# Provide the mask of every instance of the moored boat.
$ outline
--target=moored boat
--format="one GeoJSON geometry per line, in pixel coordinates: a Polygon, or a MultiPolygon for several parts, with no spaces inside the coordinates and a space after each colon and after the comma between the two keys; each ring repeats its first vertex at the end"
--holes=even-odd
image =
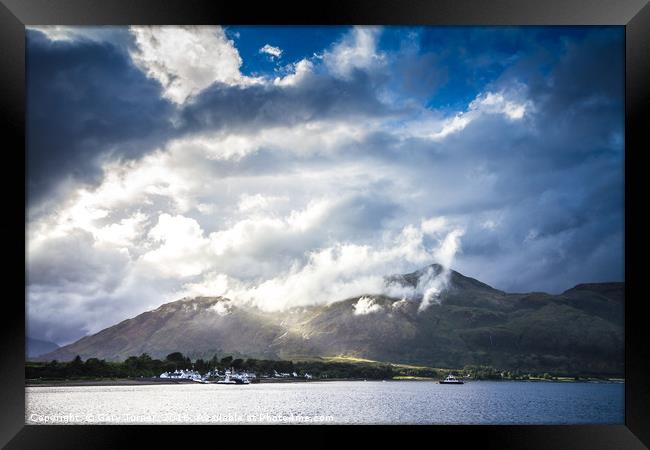
{"type": "Polygon", "coordinates": [[[225,376],[223,380],[221,380],[217,381],[217,384],[250,384],[248,377],[235,374],[234,375],[229,371],[225,371],[225,376]]]}
{"type": "Polygon", "coordinates": [[[464,384],[464,382],[453,375],[449,374],[444,380],[440,380],[438,384],[464,384]]]}

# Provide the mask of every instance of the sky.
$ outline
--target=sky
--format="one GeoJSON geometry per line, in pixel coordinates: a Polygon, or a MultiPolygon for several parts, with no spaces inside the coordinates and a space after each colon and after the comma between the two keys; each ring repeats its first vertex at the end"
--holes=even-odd
{"type": "MultiPolygon", "coordinates": [[[[620,27],[290,27],[261,26],[195,27],[47,27],[27,29],[27,243],[26,252],[28,335],[65,344],[170,301],[200,295],[222,296],[267,310],[327,303],[355,296],[383,293],[407,298],[416,294],[385,285],[383,276],[414,271],[435,262],[508,292],[544,291],[556,294],[584,282],[622,281],[624,277],[624,29],[620,27]]],[[[418,287],[423,309],[446,287],[441,277],[418,287]]],[[[367,297],[358,311],[373,310],[367,297]]]]}

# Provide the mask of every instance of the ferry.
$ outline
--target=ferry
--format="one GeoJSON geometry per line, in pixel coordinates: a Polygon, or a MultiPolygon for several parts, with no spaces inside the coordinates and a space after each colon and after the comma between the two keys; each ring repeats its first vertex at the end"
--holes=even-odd
{"type": "Polygon", "coordinates": [[[450,374],[443,380],[441,380],[440,379],[439,384],[463,384],[465,383],[461,380],[456,378],[454,375],[450,374]]]}

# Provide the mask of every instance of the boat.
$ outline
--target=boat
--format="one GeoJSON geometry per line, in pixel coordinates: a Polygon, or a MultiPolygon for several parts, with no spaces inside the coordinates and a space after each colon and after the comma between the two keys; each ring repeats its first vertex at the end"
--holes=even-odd
{"type": "Polygon", "coordinates": [[[244,377],[235,375],[230,378],[232,380],[236,383],[234,384],[250,384],[250,382],[247,377],[244,377]]]}
{"type": "Polygon", "coordinates": [[[440,379],[439,384],[463,384],[465,383],[461,380],[456,378],[454,375],[450,374],[443,380],[441,380],[440,379]]]}
{"type": "Polygon", "coordinates": [[[222,380],[217,381],[217,384],[250,384],[250,382],[247,377],[238,375],[231,375],[231,371],[226,371],[225,374],[224,379],[222,380]]]}

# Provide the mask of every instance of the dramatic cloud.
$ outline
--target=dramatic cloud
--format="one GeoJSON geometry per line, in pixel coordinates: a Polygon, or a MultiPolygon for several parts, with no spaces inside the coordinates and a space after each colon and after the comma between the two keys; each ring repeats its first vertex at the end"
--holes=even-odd
{"type": "Polygon", "coordinates": [[[382,293],[402,299],[391,308],[416,300],[421,311],[438,301],[452,268],[506,291],[562,291],[578,283],[623,279],[623,34],[620,28],[398,28],[355,27],[328,30],[332,39],[314,51],[297,27],[291,40],[220,27],[41,27],[28,30],[27,51],[28,117],[27,306],[30,335],[65,343],[186,295],[223,295],[233,302],[215,307],[214,314],[227,315],[235,303],[273,310],[358,297],[352,313],[372,317],[387,311],[371,297],[382,293]],[[426,270],[415,288],[386,283],[385,275],[417,271],[436,261],[444,266],[441,273],[426,270]]]}
{"type": "MultiPolygon", "coordinates": [[[[433,289],[442,289],[441,283],[446,283],[447,274],[443,273],[440,277],[429,277],[428,281],[414,290],[386,284],[383,274],[389,274],[395,271],[411,271],[435,260],[451,263],[457,248],[457,238],[462,232],[454,229],[442,239],[438,239],[439,246],[436,250],[427,247],[426,238],[431,237],[420,228],[408,226],[395,236],[387,236],[378,245],[340,244],[310,252],[303,263],[295,258],[286,270],[275,277],[262,282],[246,281],[216,271],[209,274],[202,282],[185,285],[189,290],[185,295],[205,295],[209,292],[251,303],[263,309],[274,310],[292,306],[326,303],[354,296],[364,292],[389,294],[418,299],[424,294],[425,310],[434,294],[433,289]]],[[[247,249],[244,240],[254,241],[254,236],[241,237],[233,243],[229,235],[228,244],[240,249],[247,249]]],[[[223,236],[218,234],[210,236],[217,242],[216,255],[223,254],[218,242],[223,236]]],[[[277,256],[285,247],[275,250],[277,256]]],[[[290,219],[303,219],[300,214],[290,219]]],[[[264,255],[256,255],[263,263],[264,255]]],[[[289,234],[295,236],[300,233],[294,231],[289,234]]],[[[315,222],[306,227],[316,227],[315,222]]],[[[298,227],[306,226],[299,222],[298,227]]],[[[271,253],[265,248],[265,253],[271,253]]]]}
{"type": "Polygon", "coordinates": [[[256,82],[253,78],[243,76],[240,71],[242,61],[232,40],[228,40],[222,28],[216,27],[131,27],[131,31],[135,38],[137,49],[131,55],[133,60],[149,76],[160,82],[163,87],[165,97],[177,103],[181,103],[216,82],[232,86],[243,85],[256,82]]]}
{"type": "MultiPolygon", "coordinates": [[[[26,77],[27,91],[27,181],[30,204],[34,212],[41,202],[58,200],[53,191],[65,189],[67,184],[81,182],[94,184],[100,181],[103,174],[103,164],[107,158],[137,158],[163,143],[171,133],[171,105],[160,97],[160,89],[156,82],[147,78],[132,62],[124,50],[113,44],[98,40],[49,40],[40,31],[28,31],[27,38],[28,49],[26,77]]],[[[86,29],[84,36],[92,33],[86,29]]]]}

